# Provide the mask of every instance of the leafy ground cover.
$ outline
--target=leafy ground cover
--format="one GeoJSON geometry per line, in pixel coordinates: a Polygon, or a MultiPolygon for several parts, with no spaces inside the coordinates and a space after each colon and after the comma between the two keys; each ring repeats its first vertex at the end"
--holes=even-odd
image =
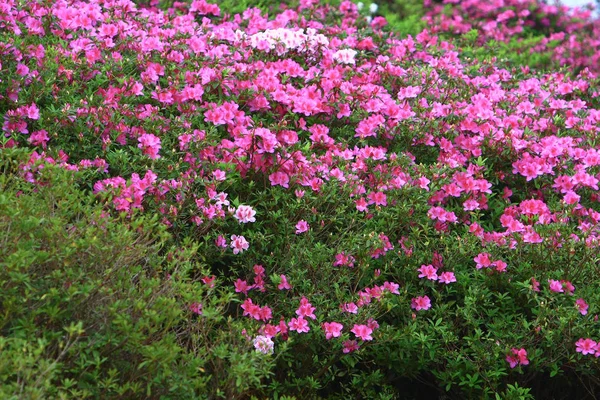
{"type": "Polygon", "coordinates": [[[594,398],[600,390],[599,280],[600,162],[599,21],[590,14],[535,2],[489,2],[406,3],[401,10],[417,10],[421,19],[402,15],[396,2],[377,6],[302,0],[299,4],[190,2],[64,1],[9,1],[0,6],[0,109],[4,117],[0,156],[0,267],[0,377],[2,398],[434,398],[594,398]]]}

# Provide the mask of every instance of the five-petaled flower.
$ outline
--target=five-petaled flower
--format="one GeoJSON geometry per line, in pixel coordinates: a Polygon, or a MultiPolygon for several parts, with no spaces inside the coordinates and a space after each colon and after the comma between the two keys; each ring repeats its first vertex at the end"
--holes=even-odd
{"type": "Polygon", "coordinates": [[[242,236],[232,235],[231,238],[231,242],[230,246],[233,250],[234,255],[235,254],[241,253],[243,252],[249,248],[249,244],[246,239],[242,236]]]}

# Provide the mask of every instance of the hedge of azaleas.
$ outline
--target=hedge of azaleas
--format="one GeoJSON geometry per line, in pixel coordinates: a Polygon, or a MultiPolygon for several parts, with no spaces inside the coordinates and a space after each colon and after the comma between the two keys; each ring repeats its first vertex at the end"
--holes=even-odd
{"type": "MultiPolygon", "coordinates": [[[[180,304],[191,325],[220,313],[241,322],[244,330],[232,330],[257,357],[273,357],[272,373],[243,393],[228,392],[225,396],[288,394],[329,397],[357,387],[394,392],[417,376],[458,395],[514,394],[534,378],[546,376],[583,379],[591,391],[600,387],[593,373],[599,366],[597,251],[600,244],[599,148],[600,112],[598,22],[582,11],[566,17],[564,10],[534,2],[502,2],[481,7],[479,2],[458,2],[447,15],[437,5],[425,16],[431,28],[414,37],[400,37],[387,31],[384,17],[365,20],[354,3],[345,1],[337,8],[307,0],[269,16],[254,8],[233,16],[202,0],[175,4],[165,12],[125,0],[8,2],[0,6],[0,108],[3,112],[4,148],[31,147],[30,159],[19,167],[22,178],[34,185],[46,185],[42,171],[51,165],[82,172],[83,182],[110,215],[124,214],[126,221],[157,214],[178,246],[193,240],[199,245],[198,270],[183,277],[170,270],[161,271],[161,280],[192,280],[204,287],[196,300],[180,304]],[[510,68],[462,57],[462,48],[435,35],[442,32],[465,33],[476,27],[482,40],[506,41],[530,25],[539,8],[546,17],[536,22],[549,29],[541,48],[553,43],[556,63],[572,68],[543,74],[518,66],[510,68]],[[227,309],[210,309],[210,297],[231,294],[227,309]]],[[[205,374],[221,375],[216,361],[205,374]]],[[[543,396],[543,387],[530,386],[543,396]]]]}

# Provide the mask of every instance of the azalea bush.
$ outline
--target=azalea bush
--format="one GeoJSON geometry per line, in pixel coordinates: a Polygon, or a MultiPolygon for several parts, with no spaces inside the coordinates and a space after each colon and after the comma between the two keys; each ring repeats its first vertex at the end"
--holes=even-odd
{"type": "Polygon", "coordinates": [[[414,6],[425,18],[390,24],[373,5],[302,0],[296,4],[262,2],[260,8],[235,9],[239,3],[94,1],[10,2],[0,7],[0,109],[3,115],[0,227],[5,234],[0,252],[3,321],[0,327],[2,392],[4,397],[241,398],[385,398],[447,395],[456,398],[585,398],[600,390],[598,318],[599,247],[600,105],[594,35],[599,24],[587,12],[559,15],[545,4],[502,4],[485,12],[469,3],[414,6]],[[561,49],[539,62],[520,56],[527,29],[536,35],[534,50],[561,49]],[[497,47],[505,45],[506,58],[497,57],[497,47]]]}

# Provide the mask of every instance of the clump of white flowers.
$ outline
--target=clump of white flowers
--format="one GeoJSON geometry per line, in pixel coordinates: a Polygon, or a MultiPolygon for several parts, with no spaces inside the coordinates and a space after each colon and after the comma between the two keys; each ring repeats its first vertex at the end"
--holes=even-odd
{"type": "Polygon", "coordinates": [[[242,40],[248,40],[251,47],[268,52],[274,51],[279,55],[283,55],[290,50],[295,50],[301,52],[315,52],[321,46],[328,47],[329,41],[325,35],[317,33],[314,28],[300,29],[278,28],[276,29],[268,29],[251,35],[247,35],[240,31],[236,31],[235,37],[237,41],[242,40]]]}
{"type": "Polygon", "coordinates": [[[354,65],[355,63],[355,57],[357,53],[357,51],[350,49],[341,49],[343,50],[339,50],[332,54],[332,58],[336,61],[343,64],[350,64],[354,65]]]}
{"type": "Polygon", "coordinates": [[[270,337],[262,335],[258,335],[253,339],[253,343],[255,348],[257,352],[260,352],[266,354],[273,354],[274,348],[274,343],[270,337]]]}

